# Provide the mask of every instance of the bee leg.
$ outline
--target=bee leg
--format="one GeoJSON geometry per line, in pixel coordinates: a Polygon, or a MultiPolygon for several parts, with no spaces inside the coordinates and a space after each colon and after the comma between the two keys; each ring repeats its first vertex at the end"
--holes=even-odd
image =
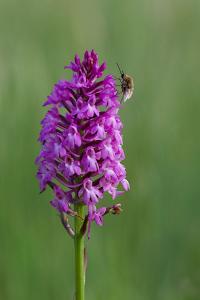
{"type": "Polygon", "coordinates": [[[122,84],[122,79],[119,77],[117,77],[113,75],[113,77],[115,80],[119,80],[122,84]]]}
{"type": "Polygon", "coordinates": [[[119,96],[122,95],[121,100],[120,98],[120,103],[122,103],[124,99],[124,96],[122,91],[118,92],[120,91],[117,91],[117,95],[119,96]]]}

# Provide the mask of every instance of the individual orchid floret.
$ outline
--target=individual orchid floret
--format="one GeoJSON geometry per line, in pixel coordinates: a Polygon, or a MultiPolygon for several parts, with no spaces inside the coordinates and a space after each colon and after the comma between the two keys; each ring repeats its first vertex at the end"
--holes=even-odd
{"type": "Polygon", "coordinates": [[[85,154],[83,154],[83,157],[81,163],[85,172],[94,172],[98,170],[99,168],[98,161],[97,163],[95,151],[93,147],[89,146],[91,147],[86,148],[85,154]]]}
{"type": "Polygon", "coordinates": [[[92,182],[89,178],[85,178],[87,179],[84,179],[82,188],[80,189],[78,193],[78,196],[87,206],[88,204],[88,208],[91,204],[95,204],[94,205],[98,203],[99,199],[103,197],[103,195],[101,191],[96,187],[95,187],[92,182]]]}
{"type": "Polygon", "coordinates": [[[65,142],[66,148],[70,148],[73,149],[76,147],[74,146],[80,147],[81,145],[81,137],[78,131],[77,126],[76,124],[71,124],[68,128],[65,133],[63,133],[65,138],[65,142]]]}
{"type": "Polygon", "coordinates": [[[50,202],[50,203],[56,210],[60,212],[64,212],[67,213],[69,208],[69,200],[67,196],[67,192],[66,194],[59,186],[55,186],[54,189],[55,194],[55,198],[51,201],[50,202]]]}

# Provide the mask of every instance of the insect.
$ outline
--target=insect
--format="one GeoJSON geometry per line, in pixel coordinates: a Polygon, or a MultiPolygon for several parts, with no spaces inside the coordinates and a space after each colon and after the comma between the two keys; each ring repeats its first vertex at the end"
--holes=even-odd
{"type": "Polygon", "coordinates": [[[119,70],[121,77],[122,78],[119,78],[121,84],[120,84],[123,96],[122,95],[121,103],[124,102],[125,102],[132,97],[134,89],[134,82],[132,77],[124,73],[119,66],[117,62],[117,66],[119,70]]]}

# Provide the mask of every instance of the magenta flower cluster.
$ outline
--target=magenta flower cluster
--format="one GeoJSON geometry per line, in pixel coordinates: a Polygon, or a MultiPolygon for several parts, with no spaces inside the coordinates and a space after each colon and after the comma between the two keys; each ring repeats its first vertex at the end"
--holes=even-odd
{"type": "Polygon", "coordinates": [[[103,215],[106,214],[106,207],[101,207],[101,200],[105,192],[108,192],[114,199],[123,192],[116,189],[120,183],[125,191],[129,189],[129,184],[126,178],[126,174],[125,167],[120,163],[125,157],[122,147],[122,134],[121,136],[122,125],[118,112],[120,107],[115,82],[112,76],[108,75],[102,78],[104,70],[106,69],[106,64],[99,65],[97,54],[93,51],[86,51],[82,62],[76,54],[74,61],[64,68],[72,69],[73,75],[71,81],[61,80],[54,86],[53,90],[43,105],[51,105],[49,109],[41,123],[42,127],[39,138],[42,148],[39,155],[36,160],[38,167],[37,179],[39,179],[41,191],[44,191],[48,185],[54,190],[54,198],[50,203],[58,212],[73,215],[73,204],[81,202],[88,208],[87,213],[89,222],[95,221],[98,225],[102,225],[103,219],[103,215]]]}

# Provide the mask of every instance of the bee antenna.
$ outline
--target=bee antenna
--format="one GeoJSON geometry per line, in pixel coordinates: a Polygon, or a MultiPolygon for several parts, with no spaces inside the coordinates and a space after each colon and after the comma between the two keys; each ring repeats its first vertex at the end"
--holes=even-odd
{"type": "Polygon", "coordinates": [[[116,63],[118,68],[121,75],[122,77],[124,74],[124,73],[121,69],[118,63],[116,63]]]}

